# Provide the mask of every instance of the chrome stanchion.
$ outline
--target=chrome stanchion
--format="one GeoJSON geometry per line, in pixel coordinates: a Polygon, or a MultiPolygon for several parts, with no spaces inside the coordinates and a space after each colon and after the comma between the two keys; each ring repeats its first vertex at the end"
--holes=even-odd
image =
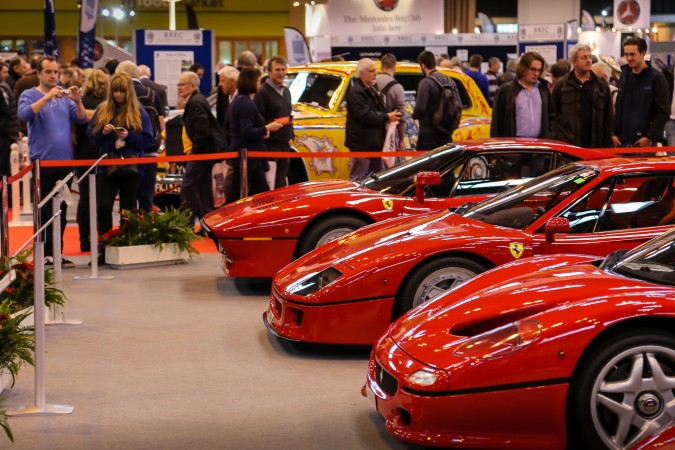
{"type": "Polygon", "coordinates": [[[46,404],[45,379],[45,295],[44,261],[44,244],[42,234],[45,229],[61,215],[60,209],[56,211],[47,223],[41,226],[40,210],[38,205],[40,204],[40,162],[38,158],[34,162],[34,200],[33,204],[34,208],[34,226],[35,234],[18,250],[17,255],[34,239],[34,316],[35,342],[34,360],[35,376],[35,405],[24,406],[14,410],[7,411],[5,415],[12,416],[65,414],[72,413],[74,409],[72,405],[52,404],[46,404]]]}
{"type": "Polygon", "coordinates": [[[0,255],[3,261],[8,261],[9,253],[9,226],[8,213],[9,215],[8,206],[8,180],[7,176],[2,176],[2,192],[1,196],[2,200],[2,211],[0,219],[1,234],[0,243],[0,255]]]}
{"type": "Polygon", "coordinates": [[[247,149],[242,149],[238,152],[240,152],[240,179],[241,183],[240,188],[240,198],[242,199],[248,197],[248,177],[247,170],[248,160],[247,149]]]}
{"type": "MultiPolygon", "coordinates": [[[[52,227],[53,245],[54,274],[55,278],[55,287],[61,289],[62,273],[62,269],[61,265],[62,261],[61,244],[61,220],[55,220],[52,227]]],[[[84,321],[77,319],[66,319],[61,305],[53,305],[50,307],[51,313],[51,317],[47,319],[46,324],[51,326],[58,325],[80,325],[84,321]]],[[[70,196],[70,191],[67,184],[59,182],[55,188],[57,194],[52,197],[52,212],[61,211],[61,204],[64,200],[69,205],[72,203],[72,196],[70,196]],[[69,200],[62,199],[62,192],[69,200]]],[[[66,179],[67,180],[73,175],[72,171],[66,179]]]]}
{"type": "Polygon", "coordinates": [[[114,276],[99,276],[98,271],[98,246],[97,223],[96,181],[96,175],[94,170],[98,165],[100,161],[107,157],[107,154],[103,154],[77,181],[77,183],[87,175],[89,182],[89,212],[90,234],[90,240],[91,258],[90,262],[91,270],[91,275],[74,276],[73,279],[78,280],[105,279],[106,280],[114,279],[114,276]]]}

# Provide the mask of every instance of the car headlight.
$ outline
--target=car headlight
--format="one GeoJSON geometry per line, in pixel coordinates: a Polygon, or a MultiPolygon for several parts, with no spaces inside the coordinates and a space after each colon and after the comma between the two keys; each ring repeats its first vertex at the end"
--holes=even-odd
{"type": "Polygon", "coordinates": [[[309,276],[289,286],[288,291],[292,294],[304,296],[310,295],[317,292],[327,285],[334,281],[344,274],[333,267],[330,267],[318,273],[309,276]]]}
{"type": "Polygon", "coordinates": [[[493,358],[507,355],[519,350],[529,345],[537,339],[541,333],[542,325],[538,321],[532,320],[525,320],[509,324],[474,337],[463,343],[455,350],[454,355],[463,358],[482,359],[493,358]]]}
{"type": "Polygon", "coordinates": [[[437,380],[438,376],[434,373],[422,370],[418,370],[413,373],[407,376],[407,381],[412,384],[420,386],[430,386],[434,384],[437,380]]]}

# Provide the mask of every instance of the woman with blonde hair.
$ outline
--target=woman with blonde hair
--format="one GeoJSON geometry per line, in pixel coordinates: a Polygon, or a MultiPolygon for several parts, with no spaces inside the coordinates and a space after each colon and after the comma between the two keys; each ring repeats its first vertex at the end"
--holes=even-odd
{"type": "MultiPolygon", "coordinates": [[[[97,108],[106,98],[109,81],[109,76],[99,69],[93,69],[88,72],[83,84],[82,101],[86,111],[87,123],[75,125],[76,143],[74,149],[74,159],[79,160],[90,160],[98,158],[98,146],[91,142],[87,134],[88,124],[97,108]]],[[[75,170],[79,180],[78,187],[80,193],[78,203],[76,219],[78,224],[80,239],[80,251],[85,252],[90,251],[89,200],[89,192],[88,177],[81,179],[88,166],[77,166],[75,170]]]]}
{"type": "MultiPolygon", "coordinates": [[[[107,99],[99,105],[91,120],[88,131],[90,138],[99,148],[99,155],[107,154],[109,159],[118,159],[142,157],[144,148],[150,147],[153,142],[153,131],[149,116],[141,106],[136,96],[132,79],[127,73],[117,73],[111,76],[107,99]]],[[[120,202],[120,210],[136,209],[137,192],[140,184],[142,165],[133,164],[131,165],[109,165],[100,167],[97,185],[97,191],[99,226],[99,233],[104,233],[110,230],[113,224],[112,213],[115,197],[119,192],[120,202]]]]}

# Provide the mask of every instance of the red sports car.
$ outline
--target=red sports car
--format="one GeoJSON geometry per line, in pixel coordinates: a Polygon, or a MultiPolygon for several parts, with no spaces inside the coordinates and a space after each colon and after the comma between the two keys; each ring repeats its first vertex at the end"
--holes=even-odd
{"type": "Polygon", "coordinates": [[[553,171],[476,205],[400,219],[393,219],[369,226],[331,242],[284,267],[273,279],[271,303],[263,318],[271,332],[287,339],[320,343],[373,344],[395,317],[488,269],[525,257],[557,253],[582,253],[603,257],[614,250],[634,247],[666,231],[675,219],[675,161],[671,158],[613,159],[574,163],[553,171]]]}
{"type": "Polygon", "coordinates": [[[420,444],[458,448],[525,449],[589,449],[665,448],[666,443],[673,446],[675,409],[675,229],[629,252],[618,251],[601,260],[575,255],[555,255],[530,258],[496,268],[411,311],[394,322],[373,348],[363,394],[369,397],[386,422],[387,430],[401,440],[420,444]]]}
{"type": "Polygon", "coordinates": [[[584,149],[553,141],[513,139],[496,139],[487,141],[467,141],[442,147],[372,176],[359,183],[342,180],[328,180],[303,183],[246,198],[220,208],[206,216],[202,221],[202,227],[213,240],[223,255],[223,269],[230,277],[272,277],[286,264],[322,244],[368,224],[386,219],[457,207],[466,202],[482,200],[531,178],[572,161],[607,157],[606,152],[584,149]],[[440,172],[440,184],[434,185],[415,177],[421,171],[440,172]]]}

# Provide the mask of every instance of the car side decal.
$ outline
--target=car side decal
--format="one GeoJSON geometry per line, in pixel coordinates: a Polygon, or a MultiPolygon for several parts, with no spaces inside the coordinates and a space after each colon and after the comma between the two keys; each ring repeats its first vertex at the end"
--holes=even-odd
{"type": "Polygon", "coordinates": [[[512,255],[515,259],[519,259],[523,252],[524,247],[522,243],[510,243],[509,245],[509,249],[512,255]]]}
{"type": "Polygon", "coordinates": [[[389,199],[383,199],[382,202],[385,209],[391,211],[393,208],[393,200],[389,199]]]}

